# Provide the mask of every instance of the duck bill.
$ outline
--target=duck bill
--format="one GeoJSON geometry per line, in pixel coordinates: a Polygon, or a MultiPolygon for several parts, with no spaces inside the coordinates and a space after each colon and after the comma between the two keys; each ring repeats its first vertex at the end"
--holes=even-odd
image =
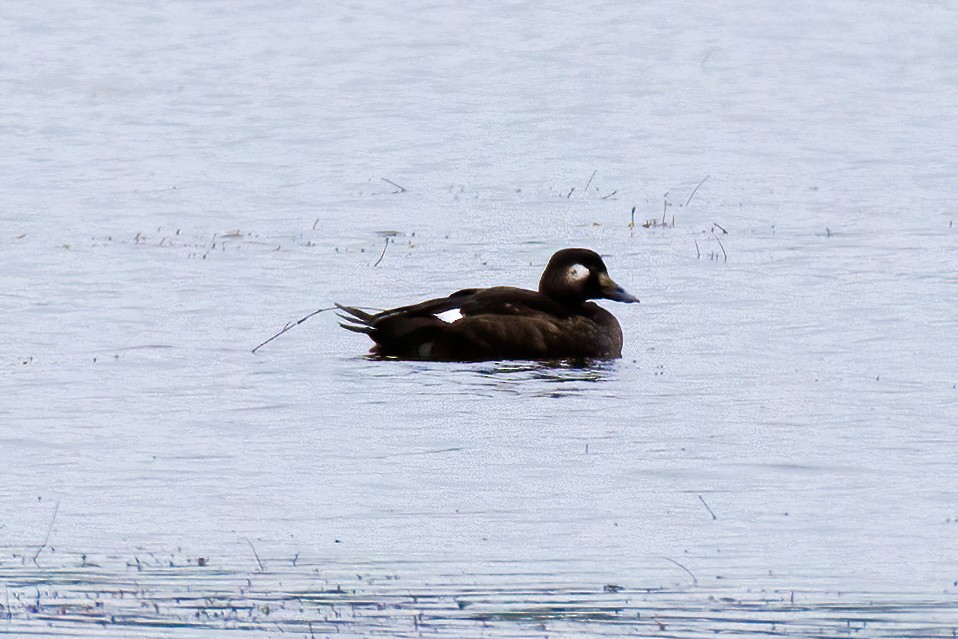
{"type": "Polygon", "coordinates": [[[638,303],[640,300],[629,293],[615,282],[606,274],[599,274],[599,280],[600,290],[602,298],[628,303],[638,303]]]}

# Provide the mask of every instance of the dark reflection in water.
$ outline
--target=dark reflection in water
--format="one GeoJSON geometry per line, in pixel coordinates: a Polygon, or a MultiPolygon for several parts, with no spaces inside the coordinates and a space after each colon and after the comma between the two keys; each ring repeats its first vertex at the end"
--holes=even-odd
{"type": "Polygon", "coordinates": [[[614,370],[615,362],[606,360],[573,359],[569,360],[535,361],[513,361],[495,362],[491,366],[478,369],[480,373],[486,375],[508,375],[530,373],[533,378],[556,382],[577,381],[601,381],[608,378],[609,374],[614,370]]]}
{"type": "Polygon", "coordinates": [[[615,362],[600,360],[557,360],[538,362],[498,362],[480,367],[477,372],[495,388],[519,394],[526,392],[534,396],[563,397],[581,394],[586,391],[595,392],[595,385],[610,381],[615,378],[615,362]],[[522,386],[524,382],[528,383],[527,387],[522,386]]]}
{"type": "Polygon", "coordinates": [[[592,396],[601,396],[600,386],[618,379],[620,362],[605,360],[504,361],[469,363],[463,362],[431,362],[392,360],[369,356],[342,360],[344,374],[358,382],[367,383],[371,380],[400,380],[411,377],[416,383],[411,392],[433,392],[443,390],[448,393],[476,394],[490,396],[501,394],[534,397],[563,397],[579,395],[587,392],[592,396]]]}

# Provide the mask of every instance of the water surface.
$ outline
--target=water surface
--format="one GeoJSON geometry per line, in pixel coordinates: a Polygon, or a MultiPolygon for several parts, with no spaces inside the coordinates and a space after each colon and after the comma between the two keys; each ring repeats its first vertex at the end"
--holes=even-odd
{"type": "Polygon", "coordinates": [[[955,8],[945,3],[802,3],[779,9],[759,3],[500,4],[412,9],[379,3],[324,8],[189,1],[155,6],[69,2],[1,9],[0,300],[5,326],[0,367],[0,584],[0,633],[98,636],[194,636],[196,632],[446,636],[773,635],[951,636],[958,625],[958,472],[955,457],[958,268],[955,8]],[[627,336],[622,360],[583,367],[514,363],[442,364],[369,361],[365,337],[340,330],[332,313],[320,313],[252,354],[251,349],[287,324],[335,301],[386,308],[476,285],[534,285],[553,250],[588,245],[603,254],[614,278],[643,300],[638,306],[609,304],[627,336]]]}

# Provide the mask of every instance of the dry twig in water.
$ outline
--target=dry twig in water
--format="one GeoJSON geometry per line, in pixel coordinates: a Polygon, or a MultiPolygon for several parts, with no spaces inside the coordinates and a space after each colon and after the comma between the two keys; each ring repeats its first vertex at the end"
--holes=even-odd
{"type": "Polygon", "coordinates": [[[697,585],[697,579],[693,573],[687,568],[683,565],[677,561],[668,557],[663,557],[663,558],[679,567],[689,575],[692,579],[693,583],[697,585]]]}
{"type": "Polygon", "coordinates": [[[265,569],[264,565],[261,560],[255,548],[252,543],[248,537],[244,537],[250,547],[259,566],[260,572],[263,572],[265,569]]]}
{"type": "Polygon", "coordinates": [[[712,232],[713,237],[715,238],[719,245],[722,251],[724,257],[724,261],[728,262],[727,261],[727,253],[725,249],[724,250],[724,246],[719,238],[714,232],[714,229],[712,232]]]}
{"type": "Polygon", "coordinates": [[[55,509],[47,530],[45,538],[42,545],[38,549],[34,555],[32,560],[35,565],[38,565],[37,559],[47,545],[58,513],[59,505],[59,501],[57,501],[55,505],[55,509]]]}
{"type": "Polygon", "coordinates": [[[255,354],[257,350],[279,337],[281,335],[309,319],[315,315],[322,312],[335,310],[335,307],[331,307],[327,308],[321,308],[294,322],[287,323],[284,328],[254,348],[250,351],[255,354]]]}
{"type": "Polygon", "coordinates": [[[703,497],[699,494],[698,497],[705,507],[711,516],[713,520],[717,520],[717,517],[705,501],[703,497]]]}
{"type": "Polygon", "coordinates": [[[584,191],[587,193],[588,189],[597,173],[597,169],[592,172],[592,173],[585,187],[584,191]]]}
{"type": "Polygon", "coordinates": [[[399,193],[403,193],[408,190],[404,187],[386,178],[382,177],[380,179],[385,182],[397,188],[398,190],[394,192],[394,194],[399,193]]]}
{"type": "Polygon", "coordinates": [[[382,261],[389,244],[389,237],[386,237],[384,247],[382,253],[378,259],[373,265],[374,268],[378,266],[382,261]]]}
{"type": "Polygon", "coordinates": [[[685,203],[685,207],[688,206],[692,198],[698,190],[711,175],[706,175],[698,184],[693,190],[685,203]]]}

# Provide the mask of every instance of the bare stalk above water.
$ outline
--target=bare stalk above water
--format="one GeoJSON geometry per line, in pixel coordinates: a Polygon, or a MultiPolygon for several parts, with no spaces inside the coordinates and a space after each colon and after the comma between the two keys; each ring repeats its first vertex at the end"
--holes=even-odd
{"type": "Polygon", "coordinates": [[[698,495],[698,497],[705,507],[711,516],[713,520],[717,520],[717,517],[701,495],[698,495]]]}
{"type": "Polygon", "coordinates": [[[685,203],[685,207],[688,206],[692,198],[698,190],[711,175],[706,175],[698,184],[693,190],[685,203]]]}
{"type": "Polygon", "coordinates": [[[386,178],[382,177],[380,179],[385,182],[399,189],[393,193],[402,193],[407,192],[406,188],[386,178]]]}
{"type": "Polygon", "coordinates": [[[59,501],[57,501],[55,505],[55,509],[47,530],[45,538],[42,545],[38,549],[34,555],[32,560],[35,565],[38,565],[37,559],[47,545],[58,513],[59,505],[59,501]]]}
{"type": "Polygon", "coordinates": [[[715,234],[713,229],[712,234],[714,238],[715,238],[719,245],[722,251],[724,257],[724,261],[728,262],[727,261],[727,253],[719,237],[715,234]]]}
{"type": "Polygon", "coordinates": [[[597,173],[597,169],[592,172],[592,173],[584,189],[584,190],[587,194],[588,190],[588,189],[597,173]]]}
{"type": "Polygon", "coordinates": [[[374,268],[378,266],[382,261],[389,244],[389,237],[386,237],[384,246],[381,255],[373,265],[374,268]]]}
{"type": "Polygon", "coordinates": [[[664,557],[662,558],[674,564],[680,568],[688,574],[692,579],[693,583],[697,585],[697,579],[693,573],[687,568],[683,565],[677,561],[668,557],[664,557]]]}
{"type": "Polygon", "coordinates": [[[250,547],[257,562],[259,566],[260,572],[263,572],[265,569],[264,565],[251,541],[248,537],[244,537],[250,547]]]}
{"type": "Polygon", "coordinates": [[[322,312],[335,310],[335,307],[330,307],[328,308],[322,308],[315,311],[302,318],[295,322],[290,322],[285,325],[284,328],[254,348],[250,351],[255,354],[259,349],[274,340],[281,335],[316,315],[322,312]]]}

